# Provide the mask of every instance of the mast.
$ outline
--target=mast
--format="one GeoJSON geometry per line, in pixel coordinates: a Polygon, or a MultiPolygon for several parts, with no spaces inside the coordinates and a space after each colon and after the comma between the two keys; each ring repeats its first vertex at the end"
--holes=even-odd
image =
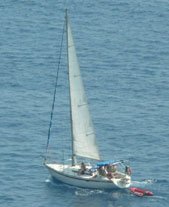
{"type": "Polygon", "coordinates": [[[76,156],[74,152],[74,143],[73,138],[74,140],[73,129],[73,124],[72,113],[72,109],[71,111],[72,107],[71,97],[70,93],[71,94],[70,82],[69,67],[69,61],[68,46],[68,16],[67,9],[65,10],[66,26],[66,31],[67,47],[67,61],[68,73],[69,89],[69,95],[70,111],[70,123],[71,127],[70,125],[71,129],[71,139],[72,143],[71,141],[72,151],[72,166],[75,166],[76,162],[76,156]]]}

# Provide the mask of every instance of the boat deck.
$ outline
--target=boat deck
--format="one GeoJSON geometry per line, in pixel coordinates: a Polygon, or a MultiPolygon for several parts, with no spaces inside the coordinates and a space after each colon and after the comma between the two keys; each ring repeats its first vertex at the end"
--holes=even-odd
{"type": "MultiPolygon", "coordinates": [[[[49,167],[54,170],[61,173],[71,176],[86,179],[92,179],[99,180],[110,181],[110,179],[109,178],[105,176],[101,176],[97,174],[92,175],[88,170],[86,173],[85,174],[81,174],[79,173],[80,167],[80,165],[72,166],[68,165],[56,164],[47,164],[48,166],[49,167]]],[[[116,179],[120,179],[125,177],[126,175],[120,172],[116,172],[114,175],[115,180],[116,179]]],[[[87,169],[90,170],[91,168],[91,166],[87,167],[87,169]]]]}
{"type": "Polygon", "coordinates": [[[72,166],[68,165],[54,164],[47,164],[48,166],[49,167],[58,172],[65,174],[67,174],[74,177],[79,177],[87,179],[91,179],[95,177],[94,176],[88,173],[82,174],[79,173],[80,167],[80,165],[72,166]]]}

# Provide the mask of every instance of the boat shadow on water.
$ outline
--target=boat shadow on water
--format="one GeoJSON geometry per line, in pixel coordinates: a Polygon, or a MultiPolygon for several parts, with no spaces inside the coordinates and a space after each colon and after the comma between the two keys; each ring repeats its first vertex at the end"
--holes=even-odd
{"type": "Polygon", "coordinates": [[[73,206],[77,207],[81,206],[82,207],[86,207],[90,206],[97,207],[107,206],[110,207],[117,206],[126,207],[126,202],[130,205],[132,206],[132,203],[135,197],[130,194],[127,189],[106,190],[94,189],[90,189],[74,187],[63,183],[59,181],[52,178],[51,178],[47,180],[46,179],[47,185],[51,195],[56,198],[62,196],[64,200],[66,203],[65,207],[68,206],[73,206]]]}
{"type": "MultiPolygon", "coordinates": [[[[61,182],[54,178],[50,177],[50,178],[46,180],[46,184],[47,183],[49,188],[52,189],[54,189],[54,191],[60,191],[60,193],[67,193],[72,195],[70,196],[85,197],[93,197],[117,201],[121,199],[126,199],[129,201],[128,202],[133,200],[134,198],[135,200],[135,195],[132,194],[129,190],[130,189],[122,189],[118,188],[113,190],[107,189],[99,190],[101,189],[92,189],[80,188],[73,186],[71,186],[61,182]]],[[[152,197],[145,197],[146,199],[148,198],[152,200],[153,202],[161,200],[167,201],[167,194],[163,195],[161,195],[160,190],[164,181],[151,179],[144,179],[146,180],[138,181],[133,181],[132,184],[138,187],[141,187],[148,188],[154,192],[154,196],[152,197]]]]}
{"type": "Polygon", "coordinates": [[[47,186],[47,190],[52,197],[57,198],[59,197],[65,201],[66,203],[65,207],[70,206],[77,206],[86,207],[90,206],[97,207],[105,206],[112,207],[118,207],[116,206],[126,207],[126,204],[132,207],[137,206],[159,206],[163,202],[164,206],[168,206],[167,201],[168,203],[167,191],[165,194],[161,194],[161,188],[162,188],[166,187],[164,185],[168,186],[168,183],[165,182],[160,180],[147,179],[139,181],[135,181],[132,183],[137,184],[137,187],[140,187],[152,190],[154,194],[154,196],[146,196],[140,197],[136,196],[133,194],[127,189],[120,189],[108,190],[92,189],[80,188],[68,185],[50,177],[50,178],[46,180],[47,186]]]}

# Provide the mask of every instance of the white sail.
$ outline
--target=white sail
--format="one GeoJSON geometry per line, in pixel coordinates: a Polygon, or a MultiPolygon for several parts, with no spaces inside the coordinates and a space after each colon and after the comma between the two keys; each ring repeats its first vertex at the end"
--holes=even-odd
{"type": "Polygon", "coordinates": [[[73,145],[73,154],[76,155],[80,156],[99,160],[100,158],[99,153],[96,142],[95,134],[92,122],[90,115],[87,101],[81,76],[80,73],[80,69],[78,61],[76,54],[76,51],[73,39],[69,20],[67,19],[67,35],[68,43],[67,41],[68,51],[68,63],[69,73],[70,91],[71,107],[72,123],[73,145]]]}

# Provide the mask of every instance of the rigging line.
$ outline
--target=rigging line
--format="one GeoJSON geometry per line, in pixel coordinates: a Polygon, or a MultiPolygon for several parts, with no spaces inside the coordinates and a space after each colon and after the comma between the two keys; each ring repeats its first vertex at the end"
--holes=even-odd
{"type": "Polygon", "coordinates": [[[52,107],[50,117],[49,127],[48,131],[48,135],[46,147],[46,152],[44,157],[44,161],[46,161],[47,155],[49,144],[49,143],[51,132],[52,123],[54,110],[55,106],[56,93],[56,89],[58,85],[58,79],[60,67],[61,59],[63,45],[63,41],[65,29],[65,21],[64,21],[62,33],[61,44],[60,46],[59,57],[57,70],[55,82],[55,87],[53,97],[52,107]]]}

